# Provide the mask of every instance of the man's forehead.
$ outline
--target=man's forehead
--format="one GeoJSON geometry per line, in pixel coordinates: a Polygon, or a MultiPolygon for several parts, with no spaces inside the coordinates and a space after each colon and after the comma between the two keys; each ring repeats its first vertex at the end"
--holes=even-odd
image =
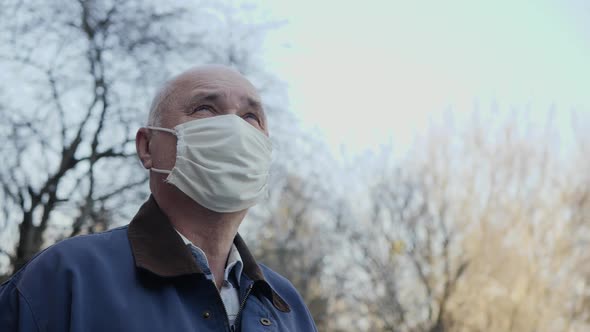
{"type": "Polygon", "coordinates": [[[242,75],[238,72],[230,68],[219,66],[207,66],[205,67],[198,67],[187,71],[177,76],[173,81],[175,81],[179,84],[197,85],[206,87],[209,86],[223,86],[242,87],[246,89],[256,90],[252,84],[242,75]]]}
{"type": "Polygon", "coordinates": [[[239,98],[260,103],[260,98],[256,89],[247,79],[237,72],[226,69],[227,70],[210,71],[193,70],[180,75],[172,82],[174,93],[182,94],[184,98],[200,98],[215,99],[226,98],[234,95],[239,98]]]}

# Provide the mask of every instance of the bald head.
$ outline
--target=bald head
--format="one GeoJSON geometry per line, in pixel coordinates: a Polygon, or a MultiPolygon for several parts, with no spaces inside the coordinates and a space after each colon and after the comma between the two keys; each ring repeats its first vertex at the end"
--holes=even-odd
{"type": "Polygon", "coordinates": [[[266,133],[266,119],[259,96],[254,86],[242,75],[232,68],[220,65],[206,65],[192,68],[174,77],[165,83],[157,92],[151,104],[148,122],[150,126],[162,126],[171,128],[176,125],[190,119],[225,114],[248,115],[245,119],[266,133]]]}

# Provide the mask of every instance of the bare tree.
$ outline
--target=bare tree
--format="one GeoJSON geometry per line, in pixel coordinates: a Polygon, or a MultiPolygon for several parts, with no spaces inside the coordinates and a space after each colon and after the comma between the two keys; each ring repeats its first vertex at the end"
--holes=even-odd
{"type": "Polygon", "coordinates": [[[430,174],[420,173],[416,176],[410,176],[400,171],[394,171],[381,179],[376,185],[369,190],[369,206],[366,219],[351,230],[349,234],[353,250],[358,251],[354,265],[360,268],[365,276],[367,283],[355,297],[354,301],[365,304],[370,318],[370,330],[391,331],[445,331],[450,319],[447,306],[458,282],[468,266],[468,261],[457,248],[457,233],[461,231],[450,219],[446,209],[446,201],[436,201],[431,196],[431,190],[424,181],[430,174]]]}
{"type": "MultiPolygon", "coordinates": [[[[270,84],[272,77],[256,66],[256,58],[245,56],[259,45],[237,38],[226,40],[210,35],[221,32],[232,34],[231,22],[238,22],[236,11],[213,2],[207,2],[187,8],[147,1],[63,1],[46,2],[4,1],[1,22],[3,48],[0,52],[0,65],[11,83],[2,93],[4,97],[0,112],[0,137],[4,143],[0,150],[5,157],[0,174],[0,205],[2,210],[1,235],[6,238],[0,249],[0,253],[9,258],[9,271],[18,269],[46,244],[64,237],[101,230],[128,217],[136,203],[145,197],[146,174],[134,160],[134,130],[145,121],[149,100],[155,86],[173,71],[200,63],[224,63],[245,70],[259,82],[270,84]]],[[[255,38],[266,26],[251,24],[249,38],[255,38]]]]}
{"type": "Polygon", "coordinates": [[[348,294],[349,310],[363,308],[364,317],[368,317],[356,330],[385,331],[582,331],[587,329],[588,260],[587,187],[587,177],[581,169],[587,165],[587,154],[575,153],[576,147],[561,148],[555,145],[557,134],[548,118],[546,127],[531,126],[524,118],[513,122],[481,116],[457,128],[447,122],[440,129],[432,128],[427,138],[414,147],[411,158],[397,161],[397,167],[392,167],[388,156],[376,160],[366,180],[368,189],[355,194],[349,206],[357,206],[348,213],[348,237],[355,245],[348,253],[358,270],[352,280],[341,281],[348,294]],[[351,297],[349,289],[359,289],[351,297]]]}

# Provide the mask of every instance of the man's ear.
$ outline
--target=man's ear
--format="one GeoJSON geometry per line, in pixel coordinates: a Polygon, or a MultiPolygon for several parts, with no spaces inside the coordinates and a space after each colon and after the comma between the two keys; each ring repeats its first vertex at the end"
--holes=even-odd
{"type": "Polygon", "coordinates": [[[150,150],[150,137],[151,137],[149,129],[141,127],[137,132],[136,137],[136,148],[137,154],[144,168],[148,169],[152,169],[152,158],[150,150]]]}

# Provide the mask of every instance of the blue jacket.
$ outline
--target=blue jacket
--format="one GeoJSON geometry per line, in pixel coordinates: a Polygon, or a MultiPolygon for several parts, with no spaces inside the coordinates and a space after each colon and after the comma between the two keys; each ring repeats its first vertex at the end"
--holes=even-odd
{"type": "MultiPolygon", "coordinates": [[[[10,279],[0,286],[0,331],[86,331],[231,331],[222,301],[214,284],[201,272],[192,255],[151,196],[129,225],[98,234],[77,237],[62,241],[40,253],[10,279]]],[[[257,264],[241,238],[238,234],[234,242],[242,258],[244,266],[239,288],[242,307],[238,318],[237,331],[317,331],[312,318],[301,297],[289,281],[265,266],[257,264]]]]}

